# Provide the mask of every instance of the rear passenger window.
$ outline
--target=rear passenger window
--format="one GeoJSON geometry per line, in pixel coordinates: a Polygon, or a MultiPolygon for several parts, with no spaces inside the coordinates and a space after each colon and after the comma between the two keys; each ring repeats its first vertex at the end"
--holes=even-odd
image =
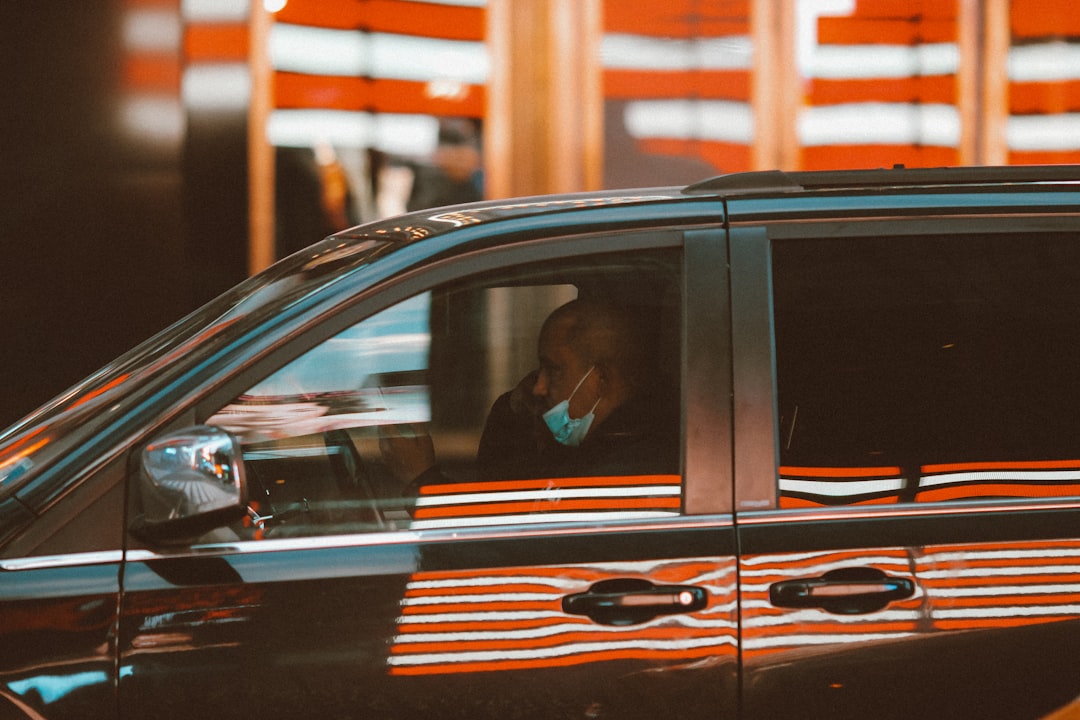
{"type": "Polygon", "coordinates": [[[1080,384],[1076,377],[1080,347],[1080,239],[1056,234],[1013,234],[986,236],[933,236],[779,241],[773,247],[780,507],[800,507],[1080,496],[1080,384]]]}

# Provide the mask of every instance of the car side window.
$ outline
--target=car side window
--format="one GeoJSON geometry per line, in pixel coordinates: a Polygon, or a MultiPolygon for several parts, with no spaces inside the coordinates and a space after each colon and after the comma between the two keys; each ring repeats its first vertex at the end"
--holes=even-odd
{"type": "Polygon", "coordinates": [[[682,511],[679,388],[681,317],[680,259],[674,251],[617,254],[514,268],[437,287],[380,311],[322,342],[232,399],[207,421],[241,437],[252,508],[240,536],[254,538],[675,515],[682,511]],[[568,400],[571,425],[592,414],[577,446],[556,441],[558,412],[544,414],[560,400],[568,400]],[[580,337],[540,343],[545,322],[558,308],[581,325],[580,337]]]}
{"type": "Polygon", "coordinates": [[[792,240],[776,241],[773,250],[780,507],[805,507],[1080,496],[1080,383],[1072,381],[1080,338],[1080,241],[1063,233],[792,240]]]}

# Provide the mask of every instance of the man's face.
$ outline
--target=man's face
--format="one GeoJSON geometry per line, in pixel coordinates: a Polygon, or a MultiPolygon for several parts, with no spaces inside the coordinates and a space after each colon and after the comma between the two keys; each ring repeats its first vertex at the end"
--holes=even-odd
{"type": "Polygon", "coordinates": [[[574,418],[583,417],[593,406],[599,397],[599,388],[595,373],[589,373],[590,368],[574,351],[566,341],[565,325],[557,323],[545,327],[540,336],[538,348],[539,360],[539,370],[532,394],[542,401],[545,408],[550,408],[562,401],[570,398],[569,415],[574,418]],[[574,388],[585,378],[576,394],[574,388]]]}

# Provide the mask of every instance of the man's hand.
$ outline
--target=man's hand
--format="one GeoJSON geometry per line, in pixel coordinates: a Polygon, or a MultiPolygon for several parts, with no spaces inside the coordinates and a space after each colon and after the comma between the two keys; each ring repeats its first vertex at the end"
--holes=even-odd
{"type": "Polygon", "coordinates": [[[411,425],[388,425],[379,427],[379,447],[384,461],[396,479],[404,484],[410,483],[426,471],[435,466],[436,460],[432,438],[426,432],[411,425]]]}
{"type": "Polygon", "coordinates": [[[533,390],[536,385],[539,370],[534,370],[528,374],[512,389],[509,400],[511,410],[516,414],[520,414],[538,418],[548,409],[543,406],[542,401],[533,394],[533,390]]]}

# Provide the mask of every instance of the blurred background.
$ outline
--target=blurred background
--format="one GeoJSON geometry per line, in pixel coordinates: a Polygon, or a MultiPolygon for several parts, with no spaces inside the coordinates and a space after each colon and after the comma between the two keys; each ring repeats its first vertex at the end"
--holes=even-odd
{"type": "Polygon", "coordinates": [[[135,344],[250,274],[339,228],[404,211],[476,199],[619,187],[684,184],[722,173],[755,170],[1078,162],[1080,152],[1080,4],[1067,0],[315,0],[3,0],[0,5],[0,228],[3,340],[0,346],[0,427],[12,422],[135,344]]]}

